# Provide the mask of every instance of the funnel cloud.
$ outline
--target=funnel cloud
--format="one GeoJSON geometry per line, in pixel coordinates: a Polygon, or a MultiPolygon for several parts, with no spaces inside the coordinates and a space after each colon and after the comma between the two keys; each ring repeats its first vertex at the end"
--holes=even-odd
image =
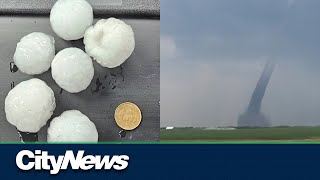
{"type": "Polygon", "coordinates": [[[245,113],[239,116],[238,122],[238,126],[241,127],[271,127],[271,120],[261,113],[261,108],[262,100],[264,96],[269,82],[275,66],[275,62],[272,60],[273,61],[268,61],[265,66],[262,74],[259,80],[253,93],[249,104],[245,113]]]}

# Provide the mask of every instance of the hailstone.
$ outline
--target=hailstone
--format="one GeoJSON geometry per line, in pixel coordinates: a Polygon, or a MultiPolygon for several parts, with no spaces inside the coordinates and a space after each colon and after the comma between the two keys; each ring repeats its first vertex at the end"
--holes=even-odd
{"type": "Polygon", "coordinates": [[[39,131],[41,127],[43,127],[50,118],[51,117],[56,106],[55,101],[54,93],[50,87],[43,81],[36,78],[21,82],[17,85],[11,90],[9,92],[5,100],[5,108],[6,118],[9,123],[17,127],[18,130],[24,132],[30,132],[34,133],[39,131]]]}
{"type": "Polygon", "coordinates": [[[108,18],[107,20],[103,19],[98,21],[95,25],[88,28],[85,33],[84,38],[85,49],[87,53],[91,56],[100,64],[105,67],[112,68],[119,66],[131,55],[135,47],[135,43],[134,34],[131,26],[120,20],[115,18],[108,18]]]}
{"type": "Polygon", "coordinates": [[[81,39],[84,35],[87,28],[92,25],[93,21],[93,10],[91,6],[87,1],[83,0],[58,0],[54,5],[51,10],[50,15],[50,22],[54,32],[60,37],[66,40],[74,40],[81,39]]]}
{"type": "Polygon", "coordinates": [[[93,64],[91,59],[85,52],[78,48],[66,48],[57,53],[57,54],[53,60],[51,66],[52,77],[59,86],[65,90],[71,93],[76,93],[85,90],[89,86],[92,79],[94,75],[94,69],[93,64]]]}
{"type": "Polygon", "coordinates": [[[64,112],[58,117],[56,117],[51,121],[50,126],[48,129],[48,133],[47,140],[49,142],[97,142],[98,140],[98,133],[95,125],[94,124],[88,117],[77,110],[69,110],[64,112]]]}
{"type": "Polygon", "coordinates": [[[54,44],[55,44],[54,38],[49,35],[39,32],[33,32],[23,37],[17,44],[13,59],[18,68],[24,73],[32,75],[36,74],[40,74],[48,70],[55,55],[55,48],[54,44]]]}

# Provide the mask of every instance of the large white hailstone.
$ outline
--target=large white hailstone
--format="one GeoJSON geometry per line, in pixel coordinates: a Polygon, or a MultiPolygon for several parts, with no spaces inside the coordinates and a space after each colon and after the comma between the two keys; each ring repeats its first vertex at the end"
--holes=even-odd
{"type": "Polygon", "coordinates": [[[11,90],[9,92],[5,100],[5,109],[6,117],[9,123],[17,127],[18,130],[24,132],[38,132],[46,123],[51,117],[56,106],[54,94],[51,88],[43,81],[36,78],[21,82],[17,85],[11,90]]]}
{"type": "Polygon", "coordinates": [[[118,19],[112,18],[108,18],[107,20],[103,19],[98,21],[95,25],[88,28],[85,33],[84,38],[85,49],[87,53],[91,56],[100,64],[105,67],[112,68],[119,66],[131,55],[135,47],[135,43],[134,34],[132,29],[130,25],[128,25],[124,22],[118,19]]]}
{"type": "Polygon", "coordinates": [[[81,39],[84,35],[87,28],[92,25],[93,21],[93,10],[91,6],[87,1],[83,0],[58,0],[54,5],[50,13],[50,22],[53,30],[57,35],[65,40],[74,40],[81,39]]]}
{"type": "Polygon", "coordinates": [[[76,93],[86,89],[90,84],[91,80],[93,79],[94,73],[94,69],[93,64],[91,59],[85,52],[78,48],[66,48],[61,51],[57,54],[52,62],[51,67],[52,76],[56,83],[62,88],[67,91],[71,93],[76,93]]]}
{"type": "Polygon", "coordinates": [[[23,37],[17,44],[13,59],[18,68],[24,73],[33,75],[36,74],[40,74],[48,70],[55,55],[55,48],[54,44],[55,44],[54,38],[46,34],[39,32],[33,32],[23,37]]]}
{"type": "Polygon", "coordinates": [[[56,117],[51,121],[50,126],[48,129],[48,133],[47,140],[49,142],[97,142],[98,140],[98,133],[95,125],[94,124],[88,117],[77,110],[69,110],[64,112],[58,117],[56,117]]]}

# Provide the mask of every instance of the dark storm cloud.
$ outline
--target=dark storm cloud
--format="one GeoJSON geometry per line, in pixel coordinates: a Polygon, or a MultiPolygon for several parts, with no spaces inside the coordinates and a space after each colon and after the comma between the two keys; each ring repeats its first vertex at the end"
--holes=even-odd
{"type": "Polygon", "coordinates": [[[309,61],[315,61],[319,54],[317,53],[320,40],[319,32],[320,32],[319,13],[320,1],[314,0],[304,1],[298,0],[294,1],[280,0],[222,0],[182,1],[167,1],[165,0],[161,2],[161,18],[162,22],[161,31],[163,35],[170,35],[175,37],[176,42],[182,48],[189,51],[184,52],[185,56],[196,58],[200,55],[210,57],[210,59],[235,56],[247,58],[261,56],[261,55],[290,56],[295,59],[298,56],[308,57],[309,61]]]}
{"type": "Polygon", "coordinates": [[[197,1],[187,0],[183,1],[161,0],[161,126],[234,126],[238,117],[245,109],[249,102],[251,94],[262,71],[265,62],[269,59],[277,59],[277,64],[262,103],[262,112],[269,116],[274,125],[320,125],[320,85],[319,81],[320,73],[320,20],[320,1],[316,0],[208,0],[197,1]]]}

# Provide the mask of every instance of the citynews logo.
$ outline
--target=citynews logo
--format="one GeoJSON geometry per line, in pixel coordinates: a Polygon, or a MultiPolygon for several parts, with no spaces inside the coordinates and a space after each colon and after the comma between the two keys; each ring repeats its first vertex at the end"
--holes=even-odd
{"type": "Polygon", "coordinates": [[[50,171],[50,174],[58,174],[60,170],[66,170],[70,164],[72,169],[75,170],[81,169],[84,170],[88,170],[93,168],[97,170],[103,169],[108,170],[113,169],[118,170],[122,170],[128,167],[129,156],[125,155],[115,155],[111,156],[107,155],[103,156],[98,155],[92,156],[94,155],[88,155],[84,156],[84,150],[79,150],[75,156],[72,150],[67,150],[64,155],[59,155],[57,158],[53,155],[48,155],[48,151],[35,150],[34,152],[27,150],[21,150],[16,156],[16,165],[22,170],[28,171],[32,169],[39,170],[46,170],[50,171]]]}

